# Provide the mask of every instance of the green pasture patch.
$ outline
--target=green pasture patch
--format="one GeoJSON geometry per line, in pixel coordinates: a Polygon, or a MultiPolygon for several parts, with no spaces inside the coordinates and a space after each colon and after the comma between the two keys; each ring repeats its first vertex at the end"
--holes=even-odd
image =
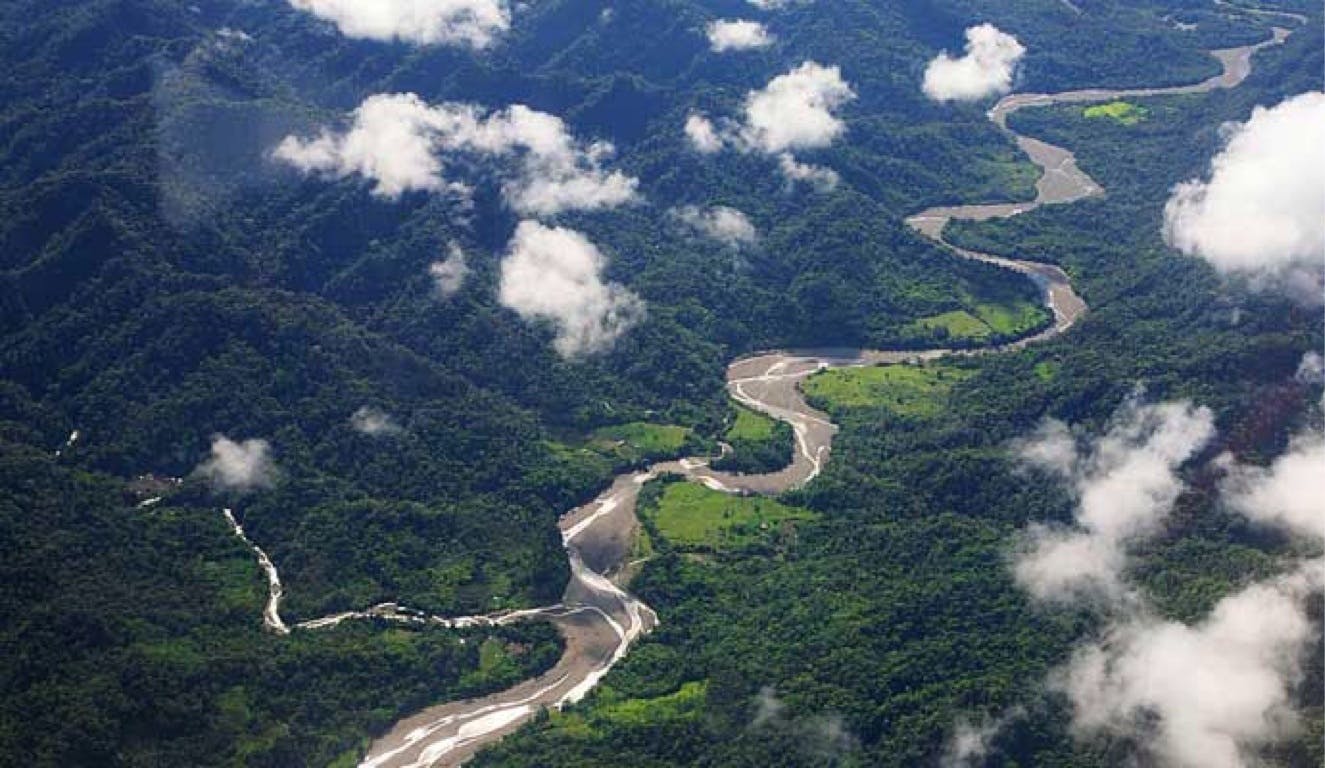
{"type": "Polygon", "coordinates": [[[944,328],[950,338],[979,339],[989,336],[992,331],[988,324],[965,310],[955,310],[915,320],[915,326],[926,329],[944,328]]]}
{"type": "Polygon", "coordinates": [[[1003,335],[1019,335],[1029,331],[1041,323],[1045,318],[1047,311],[1039,304],[1023,301],[1018,301],[1013,303],[980,303],[975,306],[975,314],[992,332],[1003,335]]]}
{"type": "Polygon", "coordinates": [[[830,408],[884,408],[903,416],[924,417],[936,415],[950,392],[953,385],[972,376],[974,371],[941,364],[913,365],[907,363],[881,366],[829,370],[812,376],[804,384],[805,391],[813,400],[826,402],[830,408]]]}
{"type": "Polygon", "coordinates": [[[1089,119],[1110,119],[1121,124],[1131,126],[1142,122],[1149,114],[1149,110],[1144,107],[1125,101],[1120,100],[1087,107],[1083,109],[1083,116],[1089,119]]]}
{"type": "Polygon", "coordinates": [[[818,515],[809,510],[788,506],[769,498],[749,496],[736,496],[709,489],[696,483],[674,482],[666,486],[655,505],[644,511],[662,537],[676,546],[711,550],[737,548],[769,538],[786,522],[817,519],[818,515]]]}
{"type": "Polygon", "coordinates": [[[619,729],[624,729],[681,723],[697,720],[702,715],[707,689],[707,682],[685,682],[678,690],[662,696],[647,698],[622,698],[620,694],[606,686],[600,688],[593,708],[587,711],[549,711],[549,721],[559,735],[577,739],[598,739],[619,729]]]}
{"type": "Polygon", "coordinates": [[[701,715],[707,688],[706,682],[686,682],[674,693],[652,698],[633,698],[608,703],[592,712],[590,719],[595,722],[607,722],[628,727],[696,719],[701,715]]]}
{"type": "Polygon", "coordinates": [[[726,432],[725,436],[728,441],[743,441],[760,442],[772,439],[776,423],[773,419],[741,406],[736,406],[736,419],[726,432]]]}
{"type": "Polygon", "coordinates": [[[951,311],[918,319],[911,324],[912,329],[927,331],[943,328],[947,338],[957,340],[983,340],[995,335],[1017,336],[1028,332],[1044,321],[1047,311],[1038,304],[1027,301],[999,302],[973,302],[970,308],[951,311]]]}
{"type": "Polygon", "coordinates": [[[682,426],[641,422],[631,422],[623,424],[604,427],[594,431],[590,443],[594,449],[631,459],[668,457],[678,455],[690,436],[692,430],[682,426]]]}

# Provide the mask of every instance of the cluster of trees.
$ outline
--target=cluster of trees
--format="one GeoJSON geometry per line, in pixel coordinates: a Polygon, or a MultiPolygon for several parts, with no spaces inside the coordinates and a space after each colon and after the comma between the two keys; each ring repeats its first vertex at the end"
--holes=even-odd
{"type": "Polygon", "coordinates": [[[723,435],[723,440],[729,449],[711,463],[714,468],[723,471],[750,474],[775,471],[787,466],[791,462],[795,448],[793,430],[789,424],[775,420],[741,407],[737,407],[735,419],[723,435]]]}

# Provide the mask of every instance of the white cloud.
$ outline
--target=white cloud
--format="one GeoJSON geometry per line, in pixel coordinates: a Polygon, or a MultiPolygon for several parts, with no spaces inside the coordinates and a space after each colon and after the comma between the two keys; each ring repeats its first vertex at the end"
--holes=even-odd
{"type": "Polygon", "coordinates": [[[744,103],[742,124],[731,122],[720,131],[708,118],[692,113],[685,123],[685,131],[694,149],[704,153],[714,153],[729,144],[744,152],[758,152],[777,156],[780,171],[789,182],[806,181],[821,190],[833,189],[839,181],[838,174],[831,169],[799,162],[792,150],[826,147],[845,131],[846,126],[836,114],[838,108],[856,97],[836,66],[826,66],[807,60],[797,67],[772,79],[763,89],[748,92],[744,103]]]}
{"type": "Polygon", "coordinates": [[[637,296],[619,284],[604,282],[601,275],[605,259],[598,248],[581,233],[567,228],[549,227],[534,221],[522,221],[516,229],[500,268],[499,300],[526,320],[549,320],[558,328],[554,346],[565,357],[603,351],[643,317],[645,305],[637,296]]]}
{"type": "Polygon", "coordinates": [[[1079,734],[1112,733],[1134,738],[1162,765],[1190,768],[1238,768],[1259,764],[1252,751],[1283,736],[1295,721],[1289,699],[1291,687],[1300,676],[1300,662],[1314,635],[1303,602],[1309,592],[1320,589],[1324,563],[1316,561],[1285,578],[1253,585],[1222,600],[1208,618],[1193,627],[1141,613],[1112,623],[1102,640],[1081,646],[1067,665],[1050,676],[1051,686],[1065,693],[1074,705],[1073,727],[1079,734]]]}
{"type": "Polygon", "coordinates": [[[845,131],[845,125],[835,114],[836,109],[855,98],[855,93],[842,77],[838,66],[825,66],[813,61],[806,61],[796,68],[774,78],[763,89],[747,93],[744,108],[745,122],[739,135],[748,146],[770,154],[797,149],[826,147],[845,131]]]}
{"type": "Polygon", "coordinates": [[[716,20],[706,25],[706,32],[711,48],[715,53],[731,50],[747,50],[761,48],[771,45],[775,38],[769,34],[762,23],[746,20],[716,20]]]}
{"type": "Polygon", "coordinates": [[[501,160],[506,167],[503,194],[508,204],[520,213],[550,215],[569,210],[591,210],[618,206],[635,199],[638,180],[601,166],[615,151],[609,142],[582,143],[573,138],[561,118],[519,104],[490,114],[474,104],[452,103],[430,106],[414,94],[380,94],[368,97],[353,113],[351,126],[341,133],[325,130],[311,141],[289,135],[278,146],[272,156],[305,171],[337,177],[359,174],[374,181],[374,194],[392,199],[411,190],[438,191],[463,185],[448,184],[443,177],[444,161],[466,156],[501,160]]]}
{"type": "Polygon", "coordinates": [[[836,171],[826,167],[798,162],[791,153],[785,152],[778,155],[779,168],[785,178],[791,183],[800,182],[806,182],[821,191],[829,191],[835,188],[841,179],[836,171]]]}
{"type": "Polygon", "coordinates": [[[709,119],[701,115],[692,113],[687,117],[684,127],[684,131],[692,146],[695,150],[703,154],[711,154],[721,150],[724,143],[723,138],[709,119]]]}
{"type": "MultiPolygon", "coordinates": [[[[1049,673],[1049,687],[1066,695],[1073,708],[1072,730],[1079,738],[1105,734],[1123,738],[1142,752],[1130,762],[1176,768],[1246,768],[1260,764],[1261,750],[1292,732],[1297,715],[1291,708],[1293,691],[1302,679],[1302,663],[1318,635],[1307,613],[1307,598],[1325,583],[1325,559],[1306,562],[1284,577],[1250,585],[1222,599],[1206,619],[1191,625],[1158,617],[1141,592],[1120,585],[1126,543],[1154,529],[1181,489],[1175,470],[1214,435],[1209,412],[1181,402],[1143,407],[1133,399],[1118,410],[1105,436],[1090,440],[1056,422],[1045,425],[1021,447],[1025,459],[1071,480],[1080,497],[1077,519],[1081,533],[1058,533],[1047,558],[1043,539],[1031,541],[1038,549],[1015,565],[1018,578],[1036,597],[1056,598],[1107,585],[1109,617],[1099,638],[1081,644],[1068,662],[1049,673]]],[[[1311,500],[1325,467],[1325,448],[1318,437],[1309,442],[1300,440],[1268,469],[1233,467],[1223,486],[1232,504],[1256,518],[1277,521],[1322,541],[1325,509],[1311,500]]],[[[977,755],[987,744],[986,729],[977,727],[960,733],[955,744],[977,755]]]]}
{"type": "Polygon", "coordinates": [[[470,271],[464,251],[453,241],[448,247],[448,256],[443,260],[431,263],[429,267],[429,273],[433,278],[438,293],[445,298],[454,295],[462,286],[470,271]]]}
{"type": "Polygon", "coordinates": [[[1286,529],[1296,534],[1325,543],[1325,439],[1315,433],[1298,437],[1287,451],[1266,468],[1242,465],[1233,467],[1225,481],[1224,491],[1233,507],[1252,520],[1286,529]]]}
{"type": "Polygon", "coordinates": [[[277,473],[271,455],[269,442],[262,439],[248,439],[241,442],[233,441],[223,435],[215,435],[212,439],[210,456],[199,465],[195,472],[209,482],[215,489],[225,491],[247,492],[255,489],[272,487],[276,483],[277,473]]]}
{"type": "Polygon", "coordinates": [[[403,429],[389,414],[377,407],[365,405],[356,410],[350,417],[351,427],[356,431],[369,436],[387,436],[401,433],[403,429]]]}
{"type": "Polygon", "coordinates": [[[1011,89],[1015,67],[1026,51],[1016,38],[987,23],[967,28],[965,32],[966,41],[965,54],[959,58],[954,58],[945,50],[930,61],[924,73],[923,90],[928,97],[937,101],[962,100],[977,100],[991,95],[1005,93],[1011,89]]]}
{"type": "Polygon", "coordinates": [[[1325,139],[1325,92],[1308,92],[1290,98],[1272,108],[1256,107],[1247,123],[1229,127],[1226,147],[1212,159],[1209,181],[1195,179],[1176,185],[1165,209],[1164,235],[1167,242],[1187,254],[1199,255],[1223,273],[1234,273],[1277,282],[1287,280],[1290,286],[1304,278],[1315,287],[1314,302],[1319,302],[1320,274],[1325,263],[1325,139]]]}
{"type": "Polygon", "coordinates": [[[288,0],[291,6],[335,24],[342,34],[351,37],[387,41],[397,40],[421,45],[436,44],[460,45],[480,49],[491,45],[497,36],[509,29],[511,20],[509,8],[504,0],[288,0]]]}
{"type": "Polygon", "coordinates": [[[339,133],[324,129],[315,139],[307,140],[288,135],[276,148],[272,156],[301,170],[337,177],[359,174],[375,182],[374,194],[390,198],[399,197],[403,192],[416,190],[437,191],[444,187],[440,160],[434,155],[435,143],[433,134],[445,127],[445,116],[435,112],[414,94],[379,94],[368,97],[354,112],[352,123],[348,130],[339,133]]]}
{"type": "Polygon", "coordinates": [[[745,214],[738,210],[727,206],[715,206],[706,209],[695,206],[685,206],[674,210],[673,214],[683,223],[695,231],[732,248],[738,248],[755,243],[758,239],[758,232],[745,214]]]}
{"type": "Polygon", "coordinates": [[[1079,446],[1062,424],[1050,423],[1019,448],[1027,461],[1057,472],[1071,481],[1077,502],[1074,527],[1034,525],[1030,530],[1014,568],[1017,580],[1037,599],[1061,600],[1095,593],[1116,600],[1125,594],[1121,579],[1127,544],[1154,531],[1183,488],[1176,470],[1215,435],[1211,411],[1182,402],[1142,405],[1134,396],[1115,413],[1106,434],[1079,446]]]}

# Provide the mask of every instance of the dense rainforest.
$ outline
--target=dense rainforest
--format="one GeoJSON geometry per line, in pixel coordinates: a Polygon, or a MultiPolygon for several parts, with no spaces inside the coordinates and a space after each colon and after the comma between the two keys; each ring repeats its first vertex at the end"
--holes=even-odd
{"type": "MultiPolygon", "coordinates": [[[[762,472],[790,456],[790,430],[730,405],[722,383],[727,361],[754,350],[801,345],[908,347],[988,345],[1047,322],[1032,283],[1006,271],[956,258],[908,229],[903,219],[930,205],[1032,198],[1037,171],[985,117],[986,104],[935,105],[918,90],[925,60],[959,45],[966,26],[992,19],[1026,45],[1017,90],[1188,83],[1219,72],[1203,49],[1262,40],[1272,20],[1197,2],[898,0],[790,3],[767,19],[776,43],[732,57],[708,49],[704,23],[750,12],[737,0],[553,1],[522,7],[502,41],[483,51],[348,39],[286,3],[237,0],[12,0],[0,9],[0,567],[7,588],[0,606],[0,765],[352,765],[369,737],[425,704],[500,689],[552,665],[561,651],[556,631],[540,623],[461,631],[360,622],[279,637],[262,629],[265,578],[220,513],[229,506],[281,570],[289,622],[389,601],[451,615],[556,601],[568,577],[556,517],[600,490],[615,472],[653,457],[731,446],[726,467],[762,472]],[[360,178],[305,178],[271,159],[276,143],[338,121],[373,93],[502,107],[519,102],[561,117],[576,136],[613,143],[612,166],[640,179],[637,203],[557,215],[607,254],[605,275],[638,295],[647,312],[606,352],[561,356],[548,324],[526,321],[498,300],[499,259],[517,223],[496,177],[476,171],[468,204],[421,192],[386,201],[360,178]],[[832,190],[789,184],[766,154],[696,155],[680,130],[689,113],[734,114],[747,93],[806,59],[839,66],[855,97],[841,108],[845,138],[804,156],[840,175],[832,190]],[[214,489],[195,471],[216,435],[269,440],[278,476],[252,494],[214,489]],[[717,204],[745,212],[759,236],[738,246],[699,235],[676,211],[717,204]],[[930,320],[994,307],[1029,323],[969,334],[930,320]],[[428,269],[455,243],[467,256],[468,279],[445,297],[428,269]],[[680,427],[664,440],[640,422],[680,427]]],[[[583,705],[546,717],[479,758],[478,765],[850,764],[915,765],[937,760],[956,714],[1020,708],[1036,713],[1003,732],[994,753],[1008,765],[1114,763],[1128,745],[1073,741],[1059,702],[1037,684],[1098,621],[1089,611],[1044,611],[1019,594],[1002,562],[1011,536],[1029,521],[1063,518],[1069,501],[1054,487],[1020,482],[1004,447],[1046,415],[1098,425],[1140,384],[1152,398],[1189,397],[1215,410],[1231,451],[1268,459],[1319,412],[1320,387],[1293,382],[1299,359],[1322,345],[1319,318],[1285,300],[1222,281],[1203,262],[1177,257],[1159,238],[1160,210],[1172,184],[1198,174],[1219,144],[1219,124],[1321,83],[1320,8],[1301,4],[1314,17],[1281,48],[1264,51],[1249,82],[1229,92],[1149,101],[1144,122],[1100,121],[1067,107],[1017,113],[1017,129],[1071,147],[1108,196],[1000,222],[951,225],[954,242],[1063,265],[1093,309],[1071,336],[1015,354],[957,362],[934,408],[816,400],[843,428],[824,476],[771,506],[723,511],[761,521],[715,547],[667,541],[665,521],[645,519],[655,552],[635,584],[662,622],[583,705]]],[[[1182,497],[1180,521],[1145,553],[1138,577],[1168,616],[1197,617],[1237,584],[1271,571],[1290,543],[1256,534],[1197,491],[1182,497]]],[[[1320,763],[1320,669],[1311,669],[1308,729],[1277,758],[1290,765],[1320,763]]]]}

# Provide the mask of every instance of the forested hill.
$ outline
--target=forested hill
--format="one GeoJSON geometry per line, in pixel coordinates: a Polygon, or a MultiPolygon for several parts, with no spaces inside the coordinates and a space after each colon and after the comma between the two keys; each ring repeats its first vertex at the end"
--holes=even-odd
{"type": "MultiPolygon", "coordinates": [[[[1048,322],[1028,280],[950,256],[902,224],[927,205],[1032,198],[1036,171],[984,117],[988,104],[934,104],[919,89],[925,63],[941,49],[959,50],[967,26],[992,19],[1026,46],[1018,90],[1187,83],[1219,72],[1203,49],[1262,40],[1272,20],[1193,2],[1002,0],[791,2],[762,17],[776,36],[769,46],[736,54],[713,51],[703,31],[709,21],[755,13],[745,2],[551,0],[518,9],[508,32],[485,50],[354,39],[278,0],[13,0],[0,7],[0,534],[5,595],[0,602],[0,765],[290,765],[353,761],[367,737],[426,703],[500,688],[551,665],[559,642],[542,624],[466,634],[360,625],[282,639],[261,629],[266,582],[219,512],[229,505],[282,571],[287,621],[391,601],[450,615],[545,603],[560,596],[567,568],[554,520],[641,456],[594,439],[597,430],[645,420],[689,428],[688,447],[711,447],[733,417],[721,381],[727,360],[754,349],[803,344],[918,347],[992,344],[1048,322]],[[519,103],[560,118],[577,141],[614,144],[605,166],[639,180],[630,205],[546,216],[548,224],[580,231],[602,255],[603,279],[637,296],[641,309],[612,345],[565,355],[553,323],[524,318],[500,300],[500,263],[521,217],[503,202],[505,178],[478,163],[464,167],[465,199],[414,190],[388,200],[360,175],[301,174],[272,156],[281,140],[342,126],[367,97],[391,92],[498,111],[519,103]],[[842,138],[793,159],[837,175],[836,185],[797,182],[773,152],[696,153],[682,129],[689,115],[737,116],[748,93],[808,61],[838,68],[852,95],[841,104],[842,138]],[[195,471],[218,435],[268,440],[276,472],[260,493],[215,492],[195,471]],[[734,240],[705,236],[716,205],[742,211],[757,235],[734,240]],[[464,255],[464,284],[448,289],[437,270],[455,247],[464,255]]],[[[750,636],[769,616],[732,611],[735,640],[690,601],[727,600],[747,576],[768,604],[844,564],[904,591],[918,575],[891,567],[934,536],[969,535],[986,560],[1025,512],[1006,499],[983,521],[989,448],[1047,412],[1101,419],[1134,382],[1207,395],[1236,413],[1321,340],[1311,321],[1261,297],[1246,304],[1258,323],[1235,331],[1218,324],[1224,296],[1209,269],[1108,231],[1155,219],[1159,191],[1191,173],[1198,154],[1166,155],[1165,142],[1196,131],[1210,151],[1218,121],[1241,118],[1291,76],[1305,88],[1319,67],[1319,34],[1297,34],[1241,92],[1166,113],[1170,132],[1135,144],[1158,170],[1147,179],[1109,175],[1135,139],[1120,134],[1083,159],[1117,196],[1005,226],[1033,228],[1046,259],[1062,259],[1109,308],[1075,340],[983,369],[952,422],[883,436],[877,422],[844,433],[844,463],[802,499],[824,517],[793,558],[701,568],[675,552],[644,573],[649,602],[664,611],[664,629],[612,685],[638,698],[707,686],[713,717],[648,731],[633,746],[642,762],[686,762],[731,737],[758,682],[797,681],[807,709],[839,712],[868,754],[933,755],[958,684],[894,678],[867,692],[802,666],[791,629],[752,654],[750,636]],[[884,689],[919,715],[865,710],[884,689]],[[879,466],[893,439],[918,442],[901,464],[879,466]],[[1127,275],[1138,264],[1177,288],[1163,293],[1127,275]],[[920,476],[938,478],[930,495],[900,500],[920,476]],[[739,662],[783,659],[756,675],[739,662]]],[[[1052,622],[1050,648],[988,644],[987,675],[1007,680],[1063,650],[1077,624],[1052,622]]],[[[591,740],[546,752],[569,765],[617,754],[591,740]]],[[[859,646],[834,672],[876,668],[892,646],[859,646]]],[[[1084,149],[1081,126],[1049,113],[1033,116],[1084,149]]],[[[998,224],[959,233],[973,242],[1014,247],[998,224]]],[[[1067,752],[1064,733],[1028,734],[1029,751],[1067,752]]],[[[822,648],[857,630],[826,621],[822,648]]],[[[941,673],[950,657],[926,645],[923,664],[941,673]]],[[[840,589],[883,601],[868,578],[840,589]]],[[[1011,601],[1012,587],[994,582],[992,602],[1011,601]]],[[[1015,699],[1013,681],[987,696],[1015,699]]]]}

